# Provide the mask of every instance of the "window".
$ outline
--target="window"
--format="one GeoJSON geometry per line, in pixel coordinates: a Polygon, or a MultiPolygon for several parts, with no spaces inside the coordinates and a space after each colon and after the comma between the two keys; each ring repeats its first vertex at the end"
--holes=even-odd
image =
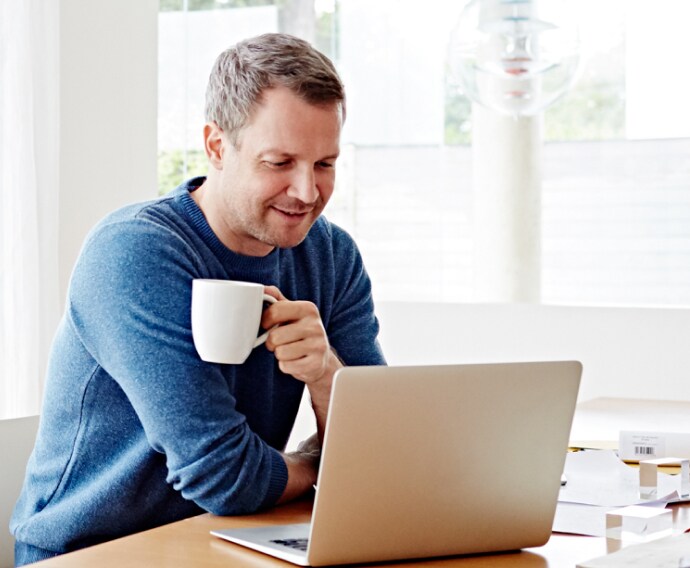
{"type": "Polygon", "coordinates": [[[28,1],[3,4],[3,15],[13,26],[0,26],[0,51],[3,55],[0,67],[0,217],[0,420],[38,413],[40,407],[42,378],[48,349],[58,318],[57,260],[58,252],[58,126],[57,103],[59,91],[58,70],[58,3],[28,1]]]}
{"type": "MultiPolygon", "coordinates": [[[[465,4],[452,0],[433,0],[423,3],[410,0],[278,0],[274,2],[169,0],[161,3],[160,32],[159,191],[166,192],[186,177],[206,171],[201,145],[204,87],[212,61],[222,49],[244,37],[270,31],[286,31],[307,38],[335,61],[348,91],[348,119],[343,136],[343,153],[338,164],[338,188],[325,214],[354,234],[373,280],[376,299],[401,300],[469,301],[473,299],[473,205],[472,104],[449,85],[446,66],[447,39],[465,4]]],[[[542,302],[551,303],[641,304],[690,305],[690,111],[686,102],[690,81],[684,72],[683,24],[690,16],[690,6],[683,0],[661,0],[652,8],[640,2],[582,0],[578,4],[583,42],[581,75],[573,90],[544,113],[542,204],[542,302]]]]}

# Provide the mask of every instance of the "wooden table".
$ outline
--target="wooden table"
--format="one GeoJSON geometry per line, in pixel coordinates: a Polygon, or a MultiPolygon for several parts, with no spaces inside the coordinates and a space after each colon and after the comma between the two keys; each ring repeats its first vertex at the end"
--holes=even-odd
{"type": "MultiPolygon", "coordinates": [[[[44,561],[33,565],[42,568],[130,568],[143,567],[225,568],[239,566],[262,568],[291,566],[284,562],[213,537],[209,533],[210,529],[258,526],[268,524],[308,522],[311,512],[311,501],[302,501],[276,508],[262,514],[240,517],[221,517],[205,514],[44,561]]],[[[408,562],[378,564],[377,566],[389,566],[488,567],[573,568],[577,563],[618,550],[621,542],[608,539],[554,533],[547,545],[518,552],[467,557],[456,557],[408,562]]],[[[684,528],[690,526],[690,505],[672,505],[677,526],[684,528]]]]}

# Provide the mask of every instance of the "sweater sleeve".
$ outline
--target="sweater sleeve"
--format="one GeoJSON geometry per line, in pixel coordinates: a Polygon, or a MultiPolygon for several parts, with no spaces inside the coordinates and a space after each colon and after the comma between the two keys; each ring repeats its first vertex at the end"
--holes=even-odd
{"type": "Polygon", "coordinates": [[[360,253],[356,245],[349,235],[337,226],[332,224],[335,277],[335,286],[332,310],[327,329],[329,340],[341,359],[348,365],[386,365],[385,359],[378,341],[379,323],[375,315],[371,281],[367,273],[360,253]]]}
{"type": "Polygon", "coordinates": [[[237,411],[231,389],[219,366],[201,361],[193,345],[190,310],[192,280],[199,272],[199,260],[184,239],[156,223],[136,219],[103,225],[88,239],[73,275],[69,298],[68,313],[83,343],[97,362],[122,388],[138,416],[152,449],[165,455],[168,472],[167,481],[187,499],[215,514],[242,514],[275,504],[287,484],[287,469],[282,456],[251,431],[244,416],[237,411]]]}

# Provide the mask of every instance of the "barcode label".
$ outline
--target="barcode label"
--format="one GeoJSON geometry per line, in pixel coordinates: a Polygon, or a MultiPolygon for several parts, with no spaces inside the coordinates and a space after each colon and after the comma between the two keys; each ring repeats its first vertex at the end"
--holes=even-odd
{"type": "Polygon", "coordinates": [[[655,455],[655,447],[651,446],[635,446],[634,449],[635,454],[641,456],[646,456],[655,455]]]}
{"type": "Polygon", "coordinates": [[[619,458],[625,461],[642,461],[648,459],[655,459],[667,456],[666,449],[666,434],[654,432],[634,431],[621,431],[619,438],[619,458]]]}

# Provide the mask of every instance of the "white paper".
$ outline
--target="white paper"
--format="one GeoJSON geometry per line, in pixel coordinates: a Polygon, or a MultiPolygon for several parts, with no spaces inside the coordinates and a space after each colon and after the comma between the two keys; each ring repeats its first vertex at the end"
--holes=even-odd
{"type": "MultiPolygon", "coordinates": [[[[574,503],[560,502],[557,505],[552,531],[557,532],[593,536],[606,537],[606,514],[611,511],[618,509],[607,506],[599,506],[574,503]]],[[[644,506],[664,508],[668,502],[665,498],[651,502],[647,502],[644,506]]],[[[675,492],[668,497],[672,500],[676,497],[675,492]]]]}
{"type": "Polygon", "coordinates": [[[690,534],[682,534],[651,541],[643,544],[631,545],[611,554],[600,557],[578,564],[577,568],[614,568],[618,567],[635,568],[684,568],[690,565],[690,534]]]}
{"type": "MultiPolygon", "coordinates": [[[[612,450],[589,451],[571,452],[567,454],[564,472],[568,483],[560,489],[559,502],[564,502],[591,505],[612,508],[646,503],[650,500],[640,498],[639,470],[623,463],[612,450]]],[[[680,481],[678,476],[661,473],[658,477],[658,499],[667,501],[678,500],[680,481]]]]}
{"type": "Polygon", "coordinates": [[[573,503],[565,503],[559,502],[557,505],[552,531],[557,532],[602,537],[606,536],[606,513],[612,509],[609,507],[603,507],[573,503]]]}

